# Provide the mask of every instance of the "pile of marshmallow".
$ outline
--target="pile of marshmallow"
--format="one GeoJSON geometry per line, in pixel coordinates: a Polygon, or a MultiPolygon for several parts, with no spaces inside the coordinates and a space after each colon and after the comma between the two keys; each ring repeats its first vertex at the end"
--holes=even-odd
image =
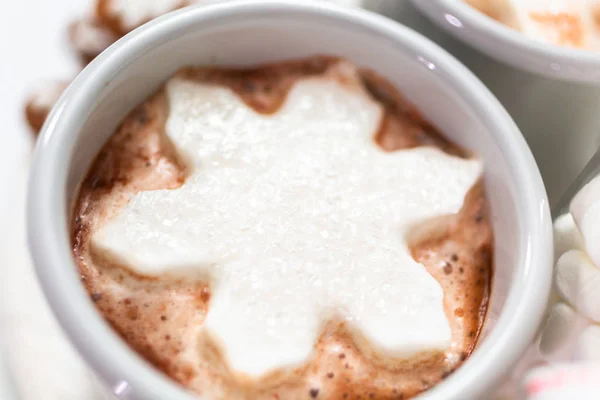
{"type": "MultiPolygon", "coordinates": [[[[553,292],[549,314],[545,324],[542,328],[538,348],[533,347],[521,362],[526,369],[533,365],[539,366],[526,372],[524,377],[520,374],[514,375],[515,383],[519,386],[519,394],[516,398],[524,398],[528,400],[596,399],[600,398],[600,175],[581,189],[571,202],[569,210],[555,220],[554,225],[555,254],[556,260],[553,292]]],[[[514,393],[508,398],[515,398],[514,393]]]]}
{"type": "Polygon", "coordinates": [[[571,202],[569,211],[556,220],[554,226],[556,264],[554,284],[554,304],[542,333],[540,344],[540,354],[547,360],[567,360],[581,362],[589,361],[600,362],[600,175],[583,187],[571,202]]]}

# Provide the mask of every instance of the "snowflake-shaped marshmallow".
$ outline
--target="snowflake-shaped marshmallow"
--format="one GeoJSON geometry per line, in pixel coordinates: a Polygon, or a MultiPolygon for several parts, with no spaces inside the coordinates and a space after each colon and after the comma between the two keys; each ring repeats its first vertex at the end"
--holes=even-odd
{"type": "Polygon", "coordinates": [[[93,249],[140,274],[153,276],[176,275],[209,281],[212,295],[202,334],[220,347],[226,362],[233,370],[255,378],[280,368],[300,365],[308,359],[325,322],[339,318],[370,345],[389,356],[406,357],[421,351],[445,350],[452,338],[444,311],[442,287],[411,256],[406,237],[420,223],[458,212],[469,189],[481,175],[480,161],[463,159],[426,147],[385,153],[373,140],[383,117],[383,109],[362,87],[354,67],[340,63],[341,80],[328,75],[301,79],[294,84],[281,108],[272,115],[258,114],[229,89],[175,77],[168,82],[166,89],[170,110],[165,132],[191,172],[183,187],[173,190],[144,191],[134,196],[123,210],[92,236],[93,249]]]}

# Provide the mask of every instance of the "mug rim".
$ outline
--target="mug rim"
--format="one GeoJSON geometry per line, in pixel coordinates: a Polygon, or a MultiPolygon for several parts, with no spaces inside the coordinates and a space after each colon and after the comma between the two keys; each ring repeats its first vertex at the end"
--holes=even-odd
{"type": "Polygon", "coordinates": [[[510,28],[477,10],[460,0],[409,0],[419,9],[429,16],[435,16],[437,21],[443,28],[452,33],[463,41],[493,58],[521,69],[543,76],[570,81],[600,83],[600,72],[591,77],[584,71],[600,71],[600,53],[589,50],[580,49],[550,44],[536,40],[510,28]],[[514,55],[514,59],[498,55],[498,48],[514,54],[526,54],[530,60],[525,60],[514,55]],[[496,45],[485,42],[486,38],[491,39],[496,45]],[[441,12],[445,21],[441,21],[441,12]]]}
{"type": "Polygon", "coordinates": [[[82,135],[81,126],[94,108],[96,98],[107,82],[131,61],[151,48],[186,33],[190,29],[201,29],[202,22],[237,15],[248,17],[284,13],[329,18],[334,22],[354,25],[413,49],[440,66],[435,73],[443,74],[449,84],[468,97],[469,108],[490,122],[500,134],[493,135],[514,163],[514,182],[519,190],[519,212],[522,216],[522,245],[524,250],[515,269],[515,279],[495,328],[465,364],[449,377],[419,397],[425,399],[464,398],[465,393],[483,393],[514,364],[536,333],[550,292],[552,245],[551,221],[547,198],[538,168],[520,132],[506,111],[484,85],[464,66],[444,50],[418,33],[387,18],[364,10],[345,8],[320,2],[289,0],[270,1],[242,0],[186,8],[153,20],[120,40],[95,59],[70,85],[47,119],[35,150],[28,191],[28,240],[38,279],[56,317],[72,343],[104,381],[111,384],[113,393],[137,399],[192,399],[183,388],[163,375],[126,344],[108,324],[94,306],[80,281],[71,252],[66,187],[67,178],[71,169],[70,156],[77,138],[82,135]]]}

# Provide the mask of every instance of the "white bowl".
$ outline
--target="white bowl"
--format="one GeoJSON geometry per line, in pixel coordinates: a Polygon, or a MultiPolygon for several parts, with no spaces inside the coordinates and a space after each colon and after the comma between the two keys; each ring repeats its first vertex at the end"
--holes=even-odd
{"type": "Polygon", "coordinates": [[[411,0],[414,5],[441,27],[468,44],[491,57],[515,67],[537,74],[552,78],[586,83],[600,83],[600,53],[548,44],[530,38],[490,18],[468,5],[462,0],[411,0]]]}
{"type": "Polygon", "coordinates": [[[480,81],[441,48],[414,32],[383,17],[360,10],[342,8],[319,2],[277,1],[240,1],[182,10],[149,23],[118,42],[87,67],[67,90],[48,119],[38,143],[29,188],[28,221],[30,246],[38,275],[46,295],[63,328],[85,359],[113,391],[126,399],[179,400],[192,399],[189,394],[157,371],[126,345],[98,313],[81,283],[70,249],[69,214],[78,187],[99,150],[125,115],[150,94],[171,74],[181,66],[191,64],[250,65],[316,54],[337,54],[348,58],[360,65],[374,69],[388,78],[420,109],[426,118],[443,129],[449,138],[480,155],[486,164],[485,184],[491,205],[495,240],[495,271],[491,301],[484,334],[475,352],[461,368],[436,387],[422,395],[421,399],[453,399],[482,398],[514,364],[533,338],[540,321],[550,290],[552,249],[551,227],[547,199],[538,170],[523,138],[510,117],[480,81]]]}

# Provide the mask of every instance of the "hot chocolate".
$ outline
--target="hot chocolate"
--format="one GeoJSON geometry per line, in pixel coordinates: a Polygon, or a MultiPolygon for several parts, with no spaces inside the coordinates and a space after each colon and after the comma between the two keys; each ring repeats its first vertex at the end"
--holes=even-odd
{"type": "Polygon", "coordinates": [[[371,71],[361,71],[345,61],[330,57],[317,57],[245,70],[184,68],[151,98],[134,110],[104,147],[84,181],[73,213],[73,251],[84,283],[100,312],[134,349],[169,376],[196,393],[219,398],[407,398],[428,389],[453,372],[472,352],[484,321],[491,281],[492,235],[480,176],[482,163],[444,138],[415,112],[387,82],[371,71]]]}
{"type": "Polygon", "coordinates": [[[469,4],[492,18],[534,39],[557,45],[597,51],[600,50],[600,2],[596,0],[561,0],[555,1],[525,0],[464,0],[469,4]]]}

